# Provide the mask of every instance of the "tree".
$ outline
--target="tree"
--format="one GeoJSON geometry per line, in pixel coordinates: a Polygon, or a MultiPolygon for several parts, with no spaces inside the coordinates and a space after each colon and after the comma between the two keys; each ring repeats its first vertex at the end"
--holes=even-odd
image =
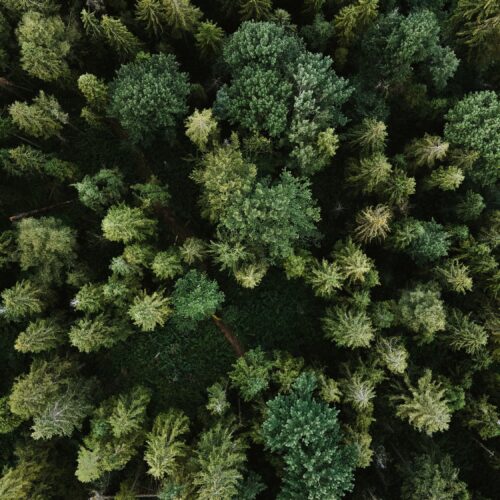
{"type": "Polygon", "coordinates": [[[40,90],[38,96],[34,98],[31,105],[24,102],[17,101],[9,106],[9,112],[14,124],[20,128],[24,132],[37,138],[48,139],[54,137],[59,137],[63,128],[68,122],[68,116],[61,108],[59,103],[55,97],[50,95],[46,95],[44,91],[40,90]]]}
{"type": "Polygon", "coordinates": [[[165,13],[164,6],[161,0],[137,0],[135,8],[135,16],[137,20],[146,24],[147,29],[157,36],[162,33],[165,20],[165,13]]]}
{"type": "Polygon", "coordinates": [[[282,394],[267,402],[266,416],[262,428],[262,432],[266,448],[281,455],[284,465],[284,472],[281,489],[278,498],[300,498],[313,499],[336,498],[351,490],[353,486],[353,476],[352,471],[356,461],[356,455],[352,446],[342,444],[342,435],[337,417],[338,411],[330,407],[325,403],[314,398],[313,393],[318,380],[311,374],[303,374],[293,383],[291,394],[282,394]]]}
{"type": "Polygon", "coordinates": [[[190,33],[194,32],[203,14],[199,8],[191,4],[190,0],[163,0],[163,4],[165,11],[165,19],[168,25],[176,32],[176,31],[180,32],[185,31],[190,33]]]}
{"type": "Polygon", "coordinates": [[[189,92],[189,85],[187,75],[179,71],[178,63],[172,55],[156,54],[142,57],[133,62],[121,66],[117,72],[115,78],[110,85],[110,102],[108,111],[110,115],[118,119],[134,143],[151,143],[154,135],[159,134],[165,137],[171,137],[178,121],[182,119],[187,113],[186,99],[189,92]]]}
{"type": "Polygon", "coordinates": [[[447,330],[450,335],[448,340],[451,347],[457,350],[463,350],[471,355],[479,353],[486,345],[488,341],[488,334],[484,327],[475,322],[470,319],[470,314],[466,315],[457,309],[453,309],[450,314],[447,321],[447,330]]]}
{"type": "Polygon", "coordinates": [[[172,279],[182,273],[184,269],[182,263],[180,252],[176,249],[173,248],[165,251],[157,253],[152,262],[151,266],[152,270],[156,277],[162,280],[167,280],[172,279]]]}
{"type": "Polygon", "coordinates": [[[98,31],[98,35],[104,39],[108,45],[116,51],[121,58],[125,59],[130,57],[136,55],[141,47],[141,43],[137,37],[131,33],[123,22],[119,19],[107,15],[103,15],[100,21],[100,25],[98,31]]]}
{"type": "Polygon", "coordinates": [[[174,308],[174,317],[189,322],[196,322],[207,318],[213,315],[220,306],[224,300],[224,293],[220,291],[217,282],[208,278],[206,274],[193,269],[180,278],[176,281],[172,295],[172,304],[174,308]]]}
{"type": "Polygon", "coordinates": [[[460,199],[455,208],[455,211],[459,219],[465,222],[469,222],[477,219],[486,207],[483,196],[481,194],[468,190],[460,199]]]}
{"type": "Polygon", "coordinates": [[[374,331],[369,317],[365,311],[350,309],[344,306],[336,306],[327,310],[327,314],[323,319],[323,329],[327,338],[334,341],[337,345],[351,348],[366,347],[370,344],[374,336],[374,331]]]}
{"type": "Polygon", "coordinates": [[[64,273],[74,264],[76,257],[76,232],[71,228],[65,225],[58,219],[51,217],[42,217],[38,219],[32,218],[24,218],[19,222],[17,239],[20,265],[22,270],[34,270],[36,278],[44,283],[61,283],[64,277],[64,273]]]}
{"type": "Polygon", "coordinates": [[[385,148],[388,134],[387,133],[387,128],[384,122],[376,120],[372,118],[364,118],[360,124],[354,127],[351,130],[349,134],[350,144],[355,148],[360,148],[363,154],[372,154],[382,152],[385,148]]]}
{"type": "Polygon", "coordinates": [[[148,473],[158,480],[164,479],[166,477],[175,477],[180,466],[179,461],[183,459],[187,452],[187,447],[185,443],[182,439],[189,430],[189,420],[182,412],[170,409],[167,413],[161,413],[157,415],[154,421],[152,431],[147,435],[146,448],[144,458],[149,467],[148,473]]]}
{"type": "Polygon", "coordinates": [[[135,298],[132,305],[129,309],[128,313],[135,325],[139,327],[143,331],[152,331],[158,326],[163,326],[172,312],[170,305],[170,299],[164,296],[159,292],[154,292],[149,295],[145,291],[135,298]]]}
{"type": "Polygon", "coordinates": [[[425,134],[423,138],[414,140],[406,149],[406,153],[414,167],[435,167],[436,162],[444,160],[447,154],[449,147],[449,143],[442,140],[442,138],[438,136],[433,136],[425,134]]]}
{"type": "Polygon", "coordinates": [[[403,291],[398,304],[398,312],[399,322],[413,332],[418,335],[419,342],[424,343],[432,342],[436,333],[445,330],[446,322],[446,315],[443,303],[440,298],[440,292],[431,285],[419,284],[413,289],[403,291]]]}
{"type": "Polygon", "coordinates": [[[98,173],[92,176],[87,175],[79,182],[73,185],[77,191],[81,203],[93,210],[97,212],[101,212],[110,205],[115,204],[119,202],[125,190],[124,180],[122,174],[116,169],[101,169],[98,173]]]}
{"type": "Polygon", "coordinates": [[[78,452],[78,463],[76,471],[76,475],[80,482],[86,483],[97,480],[108,472],[122,469],[136,453],[138,448],[144,440],[142,429],[146,416],[146,409],[151,397],[150,392],[142,386],[136,386],[129,392],[112,397],[106,400],[94,411],[90,425],[90,433],[84,437],[83,443],[78,452]]]}
{"type": "Polygon", "coordinates": [[[110,348],[118,342],[124,340],[130,333],[129,329],[119,322],[101,314],[94,318],[85,317],[79,320],[70,328],[69,335],[70,343],[74,346],[81,352],[88,353],[97,351],[103,348],[110,348]]]}
{"type": "Polygon", "coordinates": [[[45,295],[40,287],[31,281],[23,280],[16,283],[13,287],[3,290],[1,295],[3,300],[3,303],[1,311],[7,319],[17,321],[29,316],[42,312],[47,305],[43,299],[45,295]]]}
{"type": "Polygon", "coordinates": [[[407,367],[409,354],[400,338],[396,337],[388,337],[386,338],[382,337],[377,342],[377,353],[382,364],[391,372],[397,374],[403,374],[407,367]]]}
{"type": "Polygon", "coordinates": [[[90,413],[92,407],[90,401],[92,384],[78,376],[75,363],[68,359],[55,357],[48,361],[37,358],[32,362],[29,373],[20,376],[13,385],[9,400],[10,410],[24,420],[33,418],[32,435],[33,439],[49,439],[55,436],[70,436],[74,430],[80,428],[84,418],[90,413]]]}
{"type": "Polygon", "coordinates": [[[54,349],[64,343],[64,338],[65,330],[59,319],[51,317],[52,318],[41,318],[30,322],[25,330],[20,333],[16,340],[15,345],[15,350],[25,353],[29,352],[36,353],[54,349]]]}
{"type": "Polygon", "coordinates": [[[385,156],[380,153],[376,153],[371,156],[360,158],[359,161],[354,160],[350,162],[348,169],[347,182],[356,186],[361,192],[369,194],[375,192],[388,181],[392,174],[392,167],[385,156]]]}
{"type": "Polygon", "coordinates": [[[493,404],[489,402],[489,396],[483,395],[476,400],[472,400],[468,406],[468,412],[467,427],[477,430],[482,439],[489,439],[494,438],[500,435],[500,430],[498,424],[499,416],[497,407],[493,404]]]}
{"type": "Polygon", "coordinates": [[[254,185],[257,172],[256,166],[245,160],[239,146],[238,137],[233,133],[230,142],[216,148],[204,156],[202,166],[194,170],[192,174],[193,180],[202,186],[203,190],[200,202],[202,206],[203,214],[213,222],[217,222],[232,203],[237,203],[251,191],[254,185]]]}
{"type": "Polygon", "coordinates": [[[500,109],[500,100],[494,91],[482,91],[469,94],[456,104],[445,116],[446,122],[444,133],[446,139],[455,146],[474,151],[480,154],[480,159],[469,174],[473,180],[484,186],[493,185],[498,177],[497,165],[500,158],[500,141],[499,137],[500,125],[499,113],[500,109]]]}
{"type": "Polygon", "coordinates": [[[368,243],[374,240],[381,240],[385,239],[390,231],[389,223],[392,218],[391,210],[386,206],[380,204],[376,206],[370,206],[362,210],[357,214],[356,219],[355,238],[363,243],[368,243]]]}
{"type": "Polygon", "coordinates": [[[156,221],[146,217],[141,209],[129,207],[122,204],[113,206],[109,209],[101,224],[104,237],[111,241],[119,241],[125,243],[129,243],[133,241],[143,241],[150,237],[155,233],[156,227],[156,221]]]}
{"type": "Polygon", "coordinates": [[[203,500],[210,500],[217,497],[223,500],[229,500],[235,497],[243,477],[242,471],[246,458],[245,452],[246,446],[242,439],[234,436],[235,432],[233,428],[224,426],[220,423],[217,424],[202,434],[197,445],[192,463],[194,470],[192,477],[192,482],[196,492],[196,498],[203,500]]]}
{"type": "Polygon", "coordinates": [[[407,218],[396,223],[393,230],[392,243],[397,249],[406,252],[418,265],[424,265],[447,255],[450,245],[450,236],[446,231],[443,226],[433,220],[429,221],[421,221],[411,218],[407,218]]]}
{"type": "Polygon", "coordinates": [[[487,67],[499,61],[498,47],[500,43],[500,36],[498,32],[498,21],[500,14],[500,8],[496,2],[491,2],[487,0],[458,0],[451,17],[451,22],[455,29],[458,38],[469,50],[470,59],[482,66],[487,67]]]}
{"type": "Polygon", "coordinates": [[[70,71],[66,59],[69,55],[71,50],[71,39],[63,21],[60,16],[46,16],[42,13],[29,10],[24,14],[17,29],[17,35],[21,53],[21,64],[23,69],[33,76],[49,82],[68,77],[70,71]]]}
{"type": "Polygon", "coordinates": [[[255,19],[259,20],[266,19],[270,16],[272,7],[272,0],[238,0],[239,6],[239,12],[242,19],[246,20],[251,19],[255,19]]]}
{"type": "Polygon", "coordinates": [[[265,180],[257,183],[253,192],[248,196],[231,204],[223,215],[218,226],[222,239],[234,243],[239,243],[256,255],[261,255],[272,262],[285,258],[292,254],[295,246],[313,241],[319,236],[314,224],[320,220],[320,212],[313,200],[308,181],[293,177],[289,172],[282,172],[279,183],[271,184],[265,180]]]}
{"type": "Polygon", "coordinates": [[[105,82],[94,75],[89,73],[80,75],[77,82],[79,91],[83,94],[88,104],[82,108],[81,115],[90,125],[99,124],[99,123],[105,113],[108,102],[108,87],[105,82]]]}
{"type": "Polygon", "coordinates": [[[425,370],[424,375],[418,379],[416,387],[409,384],[410,396],[406,395],[402,395],[397,398],[402,401],[397,407],[396,413],[398,417],[408,420],[410,424],[419,431],[424,431],[429,437],[436,432],[440,432],[448,429],[451,416],[451,411],[448,405],[448,401],[445,397],[446,392],[441,383],[432,380],[432,370],[425,370]]]}
{"type": "Polygon", "coordinates": [[[464,294],[467,292],[472,290],[473,286],[473,281],[469,273],[468,267],[463,264],[457,259],[451,259],[442,266],[436,269],[449,288],[455,292],[464,294]]]}
{"type": "Polygon", "coordinates": [[[200,111],[196,110],[186,119],[186,135],[201,151],[205,151],[210,140],[213,139],[218,132],[218,126],[217,122],[213,117],[211,108],[200,111]]]}
{"type": "Polygon", "coordinates": [[[351,238],[347,238],[345,242],[340,241],[336,244],[332,255],[335,263],[339,266],[341,274],[348,284],[363,284],[372,285],[378,283],[378,278],[374,262],[362,251],[360,246],[353,242],[351,238]]]}
{"type": "Polygon", "coordinates": [[[416,500],[424,498],[450,500],[459,499],[466,500],[470,498],[465,482],[459,480],[459,470],[455,468],[450,456],[446,454],[442,459],[428,455],[420,455],[415,457],[409,466],[412,470],[405,477],[401,492],[401,498],[404,500],[416,500]]]}
{"type": "Polygon", "coordinates": [[[243,356],[239,358],[233,366],[232,371],[228,374],[232,383],[239,391],[244,401],[251,401],[256,399],[264,391],[269,387],[272,364],[259,346],[257,348],[249,351],[243,356]]]}
{"type": "Polygon", "coordinates": [[[218,54],[222,48],[224,37],[224,30],[215,23],[211,21],[206,21],[199,24],[195,37],[197,48],[203,58],[211,57],[218,54]]]}
{"type": "Polygon", "coordinates": [[[344,278],[339,267],[335,262],[331,263],[324,259],[322,261],[315,264],[311,269],[310,273],[307,275],[306,279],[313,289],[315,294],[320,297],[331,298],[335,295],[336,291],[342,287],[344,278]]]}
{"type": "Polygon", "coordinates": [[[360,33],[365,30],[376,18],[378,14],[378,0],[357,0],[357,2],[344,6],[336,15],[333,22],[337,38],[342,46],[347,47],[352,44],[354,40],[358,39],[360,33]]]}

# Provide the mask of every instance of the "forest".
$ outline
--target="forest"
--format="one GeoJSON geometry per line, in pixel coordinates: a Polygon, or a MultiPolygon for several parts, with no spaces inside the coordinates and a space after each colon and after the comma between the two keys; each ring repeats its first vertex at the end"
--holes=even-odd
{"type": "Polygon", "coordinates": [[[500,498],[500,262],[500,0],[0,0],[0,500],[338,500],[496,500],[500,498]]]}

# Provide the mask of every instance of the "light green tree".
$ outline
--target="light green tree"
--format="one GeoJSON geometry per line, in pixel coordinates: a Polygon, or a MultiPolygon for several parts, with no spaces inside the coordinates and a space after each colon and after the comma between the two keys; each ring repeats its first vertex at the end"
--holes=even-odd
{"type": "Polygon", "coordinates": [[[15,342],[14,346],[17,351],[25,353],[31,352],[36,353],[54,349],[65,342],[65,330],[59,319],[54,317],[48,318],[40,318],[29,323],[25,330],[20,333],[15,342]]]}
{"type": "Polygon", "coordinates": [[[125,243],[129,243],[133,241],[143,241],[151,237],[155,234],[156,226],[156,221],[150,219],[145,216],[142,210],[138,208],[133,208],[122,204],[111,207],[102,221],[101,225],[104,236],[111,241],[117,241],[125,243]]]}
{"type": "Polygon", "coordinates": [[[448,401],[445,396],[446,392],[441,383],[433,380],[432,379],[432,370],[425,370],[424,375],[418,379],[417,386],[408,385],[410,395],[402,395],[397,397],[401,402],[398,404],[396,413],[398,417],[408,421],[417,430],[425,432],[428,436],[432,436],[436,432],[441,432],[448,429],[451,418],[451,410],[448,405],[448,401]]]}
{"type": "Polygon", "coordinates": [[[30,281],[27,280],[17,281],[15,285],[2,291],[1,295],[3,302],[1,312],[7,319],[17,321],[38,313],[42,312],[47,305],[44,299],[46,295],[41,287],[30,281]]]}
{"type": "Polygon", "coordinates": [[[324,330],[326,337],[335,342],[337,345],[352,348],[367,347],[374,338],[374,330],[370,319],[366,312],[361,310],[357,310],[343,306],[336,306],[327,310],[326,316],[322,320],[324,330]]]}
{"type": "Polygon", "coordinates": [[[69,67],[66,59],[69,55],[71,50],[71,37],[61,17],[55,15],[46,17],[43,13],[30,10],[24,14],[17,29],[17,33],[21,54],[21,65],[29,74],[45,81],[53,81],[69,76],[69,67]]]}
{"type": "Polygon", "coordinates": [[[172,312],[169,298],[165,297],[159,292],[153,292],[151,295],[144,292],[135,298],[129,309],[128,313],[135,325],[139,327],[143,331],[152,331],[158,326],[163,327],[172,312]]]}
{"type": "Polygon", "coordinates": [[[55,97],[47,94],[41,89],[38,95],[33,100],[31,104],[24,102],[17,101],[9,106],[9,112],[14,124],[24,132],[37,138],[46,139],[54,137],[59,137],[64,127],[68,122],[68,116],[62,109],[59,103],[55,97]]]}
{"type": "Polygon", "coordinates": [[[215,138],[218,132],[218,125],[212,114],[212,109],[205,109],[201,111],[195,110],[186,120],[186,135],[201,151],[205,151],[210,140],[215,138]]]}

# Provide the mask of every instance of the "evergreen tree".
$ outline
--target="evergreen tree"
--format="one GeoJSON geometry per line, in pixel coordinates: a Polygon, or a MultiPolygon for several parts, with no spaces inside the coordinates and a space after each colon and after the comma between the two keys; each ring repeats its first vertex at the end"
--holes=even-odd
{"type": "Polygon", "coordinates": [[[59,137],[63,128],[68,122],[68,116],[61,108],[59,103],[55,97],[47,94],[41,89],[38,96],[34,98],[32,104],[28,104],[24,102],[17,101],[10,105],[9,110],[10,115],[14,124],[26,133],[37,138],[48,139],[55,136],[59,137]]]}
{"type": "Polygon", "coordinates": [[[277,498],[294,498],[321,499],[331,497],[339,497],[352,489],[352,472],[356,459],[354,450],[351,446],[342,444],[342,435],[337,418],[338,411],[315,399],[313,394],[317,381],[313,375],[303,374],[294,382],[291,394],[278,396],[268,402],[266,417],[262,429],[264,441],[267,448],[281,455],[284,463],[284,471],[281,490],[277,498]]]}
{"type": "Polygon", "coordinates": [[[202,57],[210,57],[216,55],[221,51],[224,37],[224,31],[215,23],[210,21],[206,21],[199,24],[195,37],[197,47],[202,57]]]}
{"type": "Polygon", "coordinates": [[[3,302],[1,311],[7,319],[16,321],[23,319],[28,316],[42,312],[47,305],[44,300],[45,296],[41,288],[32,282],[27,280],[23,280],[16,283],[13,287],[3,290],[1,295],[3,302]]]}
{"type": "Polygon", "coordinates": [[[201,151],[205,150],[210,140],[217,134],[218,128],[217,121],[213,118],[211,109],[206,109],[201,111],[195,110],[195,112],[186,119],[186,135],[201,151]]]}
{"type": "Polygon", "coordinates": [[[153,292],[151,295],[144,292],[135,298],[133,303],[129,309],[128,313],[135,325],[139,327],[143,331],[152,331],[158,326],[163,326],[172,312],[170,305],[170,299],[165,297],[159,292],[153,292]]]}
{"type": "Polygon", "coordinates": [[[71,39],[62,19],[56,15],[47,17],[43,13],[30,10],[24,14],[17,29],[17,35],[21,53],[21,64],[23,69],[31,75],[49,82],[64,78],[69,76],[69,67],[66,59],[69,55],[71,50],[71,39]]]}
{"type": "Polygon", "coordinates": [[[98,173],[92,176],[87,175],[79,182],[74,185],[78,193],[81,203],[93,210],[100,212],[109,206],[119,202],[125,189],[123,177],[118,170],[105,169],[101,169],[98,173]]]}
{"type": "Polygon", "coordinates": [[[390,227],[389,224],[392,218],[392,214],[389,208],[384,205],[379,205],[375,206],[370,206],[362,210],[357,214],[356,219],[355,237],[361,242],[368,243],[374,240],[380,240],[385,239],[390,231],[390,227]]]}
{"type": "Polygon", "coordinates": [[[259,347],[248,352],[242,357],[238,359],[229,375],[232,383],[239,391],[244,401],[252,401],[259,395],[268,388],[270,380],[270,371],[272,367],[271,363],[267,358],[264,352],[259,347]]]}
{"type": "Polygon", "coordinates": [[[13,386],[9,399],[9,405],[12,412],[25,420],[33,418],[32,435],[33,439],[49,439],[55,436],[70,436],[75,430],[80,428],[84,418],[88,415],[92,407],[90,403],[91,384],[80,377],[77,373],[75,363],[69,360],[56,357],[48,361],[36,358],[32,363],[29,373],[23,375],[17,379],[13,386]]]}
{"type": "Polygon", "coordinates": [[[419,431],[423,431],[430,436],[436,432],[440,432],[448,429],[451,416],[451,411],[448,404],[448,400],[444,397],[446,392],[441,383],[432,380],[432,374],[431,370],[426,370],[423,376],[419,378],[416,387],[409,385],[410,396],[406,395],[399,396],[401,402],[397,407],[397,415],[401,418],[409,421],[409,423],[419,431]]]}
{"type": "Polygon", "coordinates": [[[109,209],[103,220],[101,225],[104,236],[111,241],[120,241],[124,243],[129,243],[133,241],[143,241],[154,234],[156,227],[156,221],[146,217],[141,209],[137,208],[132,208],[125,205],[115,205],[109,209]]]}
{"type": "Polygon", "coordinates": [[[150,143],[155,134],[162,134],[168,137],[172,135],[177,121],[187,114],[186,98],[189,92],[189,87],[187,75],[179,71],[177,62],[173,55],[156,54],[142,57],[133,62],[121,66],[110,86],[110,102],[108,111],[110,115],[118,119],[134,143],[150,143]]]}
{"type": "Polygon", "coordinates": [[[168,413],[162,413],[156,416],[152,430],[147,437],[145,456],[145,460],[149,467],[148,473],[158,480],[168,477],[175,477],[178,472],[179,466],[179,462],[186,454],[186,444],[182,441],[182,437],[189,431],[189,419],[181,412],[170,409],[168,413]]]}
{"type": "Polygon", "coordinates": [[[40,318],[29,323],[26,329],[20,333],[16,340],[15,345],[15,350],[25,353],[30,352],[37,353],[53,349],[64,343],[64,328],[61,323],[57,318],[40,318]]]}
{"type": "Polygon", "coordinates": [[[367,347],[370,343],[374,336],[373,328],[369,317],[364,311],[349,309],[344,306],[336,306],[327,310],[327,314],[323,319],[323,328],[327,337],[335,342],[337,345],[352,348],[363,347],[367,347]]]}

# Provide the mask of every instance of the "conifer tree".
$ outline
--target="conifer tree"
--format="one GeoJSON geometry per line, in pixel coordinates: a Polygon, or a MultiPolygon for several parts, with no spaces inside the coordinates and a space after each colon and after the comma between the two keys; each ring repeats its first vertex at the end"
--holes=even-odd
{"type": "Polygon", "coordinates": [[[33,418],[32,435],[33,439],[49,439],[55,436],[70,436],[74,430],[80,428],[84,418],[88,415],[92,407],[90,403],[91,384],[83,379],[78,375],[75,363],[67,359],[56,357],[48,361],[36,358],[33,362],[28,373],[23,375],[17,379],[13,386],[9,399],[9,405],[12,412],[25,420],[33,418]]]}
{"type": "Polygon", "coordinates": [[[123,204],[111,207],[102,221],[101,227],[105,238],[111,241],[120,241],[124,243],[129,243],[133,241],[143,241],[154,234],[156,227],[156,221],[146,217],[141,209],[129,207],[123,204]]]}
{"type": "Polygon", "coordinates": [[[320,297],[331,298],[335,295],[336,291],[341,288],[344,280],[342,273],[339,267],[335,262],[331,263],[324,259],[320,262],[316,263],[312,268],[307,278],[308,283],[312,286],[315,294],[320,297]]]}
{"type": "Polygon", "coordinates": [[[203,15],[203,14],[199,8],[191,4],[191,0],[164,0],[162,1],[165,11],[165,18],[167,23],[174,31],[181,32],[186,32],[193,33],[203,15]]]}
{"type": "Polygon", "coordinates": [[[272,365],[260,347],[246,352],[245,356],[239,358],[233,366],[233,370],[229,374],[232,383],[239,391],[244,401],[253,401],[259,395],[268,388],[270,380],[270,372],[272,365]]]}
{"type": "Polygon", "coordinates": [[[312,374],[303,374],[293,384],[291,394],[279,395],[267,403],[267,413],[262,429],[263,438],[267,448],[281,455],[284,463],[284,472],[281,489],[279,496],[283,498],[294,498],[319,499],[331,497],[339,497],[352,489],[352,470],[356,461],[355,451],[352,447],[341,443],[342,435],[337,418],[337,411],[321,401],[316,400],[312,395],[318,381],[312,374]]]}
{"type": "Polygon", "coordinates": [[[466,315],[457,309],[453,309],[449,315],[447,323],[447,329],[450,333],[449,342],[450,346],[454,349],[463,350],[469,354],[474,355],[484,349],[488,341],[488,334],[484,327],[471,320],[470,315],[466,315]]]}
{"type": "Polygon", "coordinates": [[[409,390],[411,395],[402,395],[397,398],[402,401],[397,407],[397,415],[401,418],[409,421],[412,426],[430,436],[436,432],[440,432],[448,429],[451,416],[451,411],[448,405],[448,401],[445,396],[445,390],[439,382],[432,380],[432,370],[426,370],[421,378],[419,378],[416,387],[409,384],[409,390]]]}
{"type": "Polygon", "coordinates": [[[76,256],[76,233],[72,228],[63,225],[61,221],[52,217],[42,217],[38,219],[32,218],[24,218],[19,224],[17,242],[18,240],[19,260],[21,269],[34,271],[36,278],[45,283],[59,283],[63,280],[64,274],[74,263],[76,256]]]}
{"type": "Polygon", "coordinates": [[[380,204],[376,206],[370,206],[362,210],[357,214],[356,219],[355,237],[362,243],[368,243],[374,240],[382,240],[386,238],[390,231],[390,227],[389,224],[392,218],[392,214],[389,207],[380,204]]]}
{"type": "Polygon", "coordinates": [[[88,104],[82,108],[81,115],[90,125],[99,125],[105,112],[108,101],[108,87],[105,82],[94,75],[89,73],[86,73],[79,76],[78,81],[78,89],[84,96],[88,104]]]}
{"type": "Polygon", "coordinates": [[[370,343],[374,336],[374,331],[369,317],[364,311],[349,309],[344,306],[336,306],[327,310],[327,314],[323,319],[323,328],[327,337],[335,342],[337,345],[352,348],[363,347],[367,347],[370,343]]]}
{"type": "Polygon", "coordinates": [[[129,309],[128,313],[135,325],[139,327],[143,331],[152,331],[158,326],[163,326],[172,312],[170,305],[170,299],[164,296],[159,292],[153,292],[151,295],[144,292],[134,298],[133,303],[129,309]]]}
{"type": "Polygon", "coordinates": [[[93,176],[86,175],[80,182],[74,184],[75,189],[77,190],[80,201],[86,206],[99,213],[109,206],[119,202],[125,189],[123,177],[119,171],[115,169],[102,169],[93,176]]]}
{"type": "Polygon", "coordinates": [[[186,136],[202,151],[206,150],[209,141],[214,138],[218,131],[217,121],[213,117],[211,108],[200,111],[196,110],[186,119],[186,136]]]}
{"type": "Polygon", "coordinates": [[[1,311],[7,319],[17,321],[38,313],[42,312],[46,306],[44,299],[46,297],[41,287],[30,281],[23,280],[18,282],[10,288],[4,289],[1,295],[3,302],[1,311]]]}
{"type": "Polygon", "coordinates": [[[121,66],[117,72],[116,77],[110,85],[110,102],[108,110],[109,114],[118,119],[134,143],[150,143],[156,134],[162,134],[167,137],[172,137],[177,121],[187,114],[186,98],[189,92],[189,85],[187,75],[179,71],[176,59],[170,54],[155,54],[143,56],[130,63],[121,66]]]}
{"type": "Polygon", "coordinates": [[[60,104],[54,96],[48,95],[41,89],[38,95],[33,100],[32,104],[28,104],[24,102],[17,101],[10,105],[9,110],[10,115],[14,124],[26,133],[36,138],[47,139],[54,137],[60,137],[60,133],[68,122],[68,116],[61,108],[60,104]]]}
{"type": "Polygon", "coordinates": [[[69,67],[66,59],[69,55],[71,49],[70,36],[61,17],[57,16],[46,16],[42,13],[29,10],[24,14],[18,27],[17,33],[21,54],[21,62],[23,69],[31,75],[46,81],[54,81],[69,76],[69,67]]]}
{"type": "Polygon", "coordinates": [[[387,138],[387,128],[385,123],[371,118],[365,118],[362,122],[351,130],[349,134],[350,142],[351,145],[356,148],[360,148],[363,154],[370,154],[379,153],[383,151],[385,147],[387,138]]]}
{"type": "Polygon", "coordinates": [[[166,280],[174,278],[183,272],[183,267],[180,253],[177,249],[171,249],[157,253],[152,262],[151,266],[152,270],[156,277],[162,280],[166,280]]]}
{"type": "Polygon", "coordinates": [[[442,277],[448,287],[455,292],[464,294],[472,290],[473,286],[473,281],[469,273],[468,267],[463,264],[457,259],[451,259],[442,266],[436,269],[442,277]]]}
{"type": "Polygon", "coordinates": [[[449,143],[442,140],[442,138],[438,136],[431,136],[427,134],[423,138],[414,140],[407,148],[407,153],[412,163],[417,167],[421,167],[425,166],[430,167],[434,167],[437,161],[441,161],[446,157],[449,147],[449,143]]]}
{"type": "Polygon", "coordinates": [[[374,21],[378,14],[378,0],[358,0],[354,3],[350,3],[342,8],[335,17],[333,22],[336,35],[341,45],[345,47],[349,46],[359,35],[363,31],[374,21]]]}
{"type": "Polygon", "coordinates": [[[404,290],[398,304],[398,315],[400,323],[416,334],[417,334],[420,342],[425,343],[432,342],[436,333],[444,330],[446,325],[446,314],[443,303],[440,298],[440,292],[431,285],[418,284],[413,290],[404,290]]]}
{"type": "Polygon", "coordinates": [[[30,352],[37,353],[53,349],[64,343],[64,328],[60,321],[56,318],[40,318],[29,323],[25,330],[20,333],[16,340],[15,345],[15,350],[25,353],[30,352]]]}
{"type": "Polygon", "coordinates": [[[169,410],[169,412],[157,415],[153,424],[152,431],[148,434],[146,443],[145,460],[149,467],[148,473],[158,480],[164,479],[166,477],[175,477],[180,466],[179,462],[183,459],[187,452],[187,448],[185,443],[182,439],[189,430],[189,419],[181,412],[174,410],[169,410]]]}
{"type": "Polygon", "coordinates": [[[199,24],[195,37],[197,47],[202,57],[211,57],[218,54],[221,51],[224,37],[224,30],[215,23],[211,21],[206,21],[199,24]]]}

